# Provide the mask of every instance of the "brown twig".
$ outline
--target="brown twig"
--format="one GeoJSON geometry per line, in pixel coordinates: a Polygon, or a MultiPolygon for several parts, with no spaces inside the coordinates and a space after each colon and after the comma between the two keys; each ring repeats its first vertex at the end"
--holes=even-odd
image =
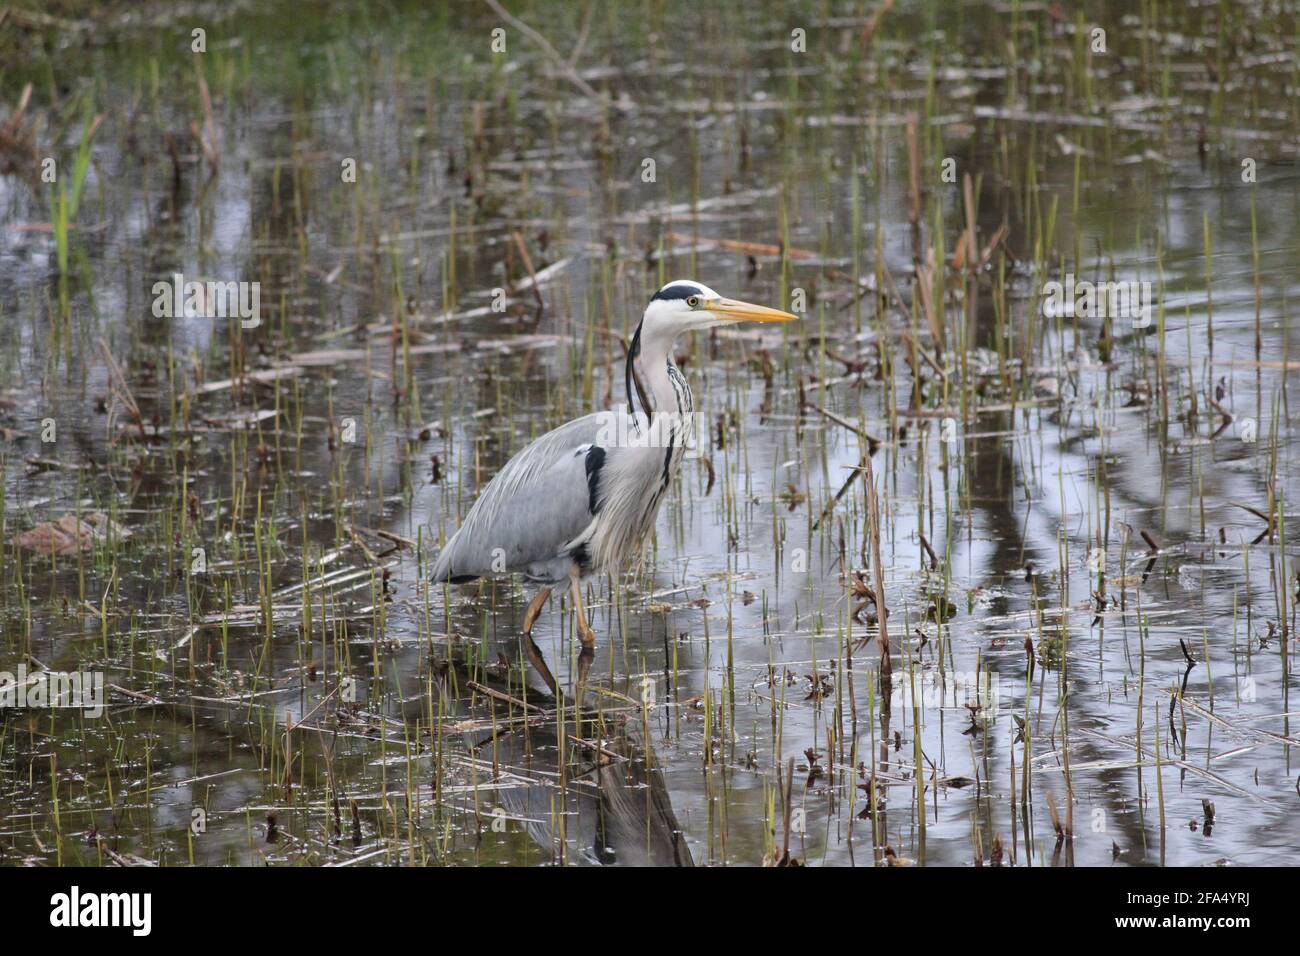
{"type": "Polygon", "coordinates": [[[939,569],[939,560],[934,550],[924,534],[919,532],[920,542],[930,559],[932,571],[939,569]]]}
{"type": "Polygon", "coordinates": [[[110,388],[115,398],[124,405],[143,434],[145,426],[140,408],[134,398],[130,388],[120,367],[109,349],[107,342],[101,337],[98,343],[104,356],[109,376],[110,388]]]}
{"type": "Polygon", "coordinates": [[[803,402],[804,406],[812,409],[831,421],[850,430],[868,442],[870,456],[874,455],[875,451],[885,442],[881,439],[862,429],[840,416],[828,410],[805,398],[803,402]]]}
{"type": "Polygon", "coordinates": [[[859,44],[860,48],[864,53],[870,49],[875,34],[883,17],[893,8],[895,0],[883,0],[877,8],[865,26],[861,35],[859,44]]]}
{"type": "Polygon", "coordinates": [[[546,55],[556,64],[562,75],[585,95],[606,105],[617,106],[613,101],[590,86],[542,34],[505,10],[497,0],[483,0],[496,14],[539,46],[546,55]]]}
{"type": "Polygon", "coordinates": [[[790,258],[816,258],[818,253],[808,250],[778,245],[738,240],[699,237],[695,237],[679,232],[667,232],[664,238],[674,243],[691,244],[699,242],[717,246],[732,251],[743,252],[755,255],[778,256],[784,254],[790,258]]]}
{"type": "Polygon", "coordinates": [[[471,680],[465,683],[468,688],[498,701],[509,703],[528,712],[541,714],[546,713],[545,708],[530,703],[471,680]]]}
{"type": "Polygon", "coordinates": [[[538,306],[538,319],[540,319],[545,307],[535,269],[525,241],[520,231],[513,231],[513,238],[531,282],[531,286],[538,306]]]}

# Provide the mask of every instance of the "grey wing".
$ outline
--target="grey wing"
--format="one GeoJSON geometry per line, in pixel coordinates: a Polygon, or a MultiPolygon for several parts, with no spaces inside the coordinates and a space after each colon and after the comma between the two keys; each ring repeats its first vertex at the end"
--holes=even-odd
{"type": "Polygon", "coordinates": [[[594,444],[601,429],[600,415],[589,415],[568,423],[541,436],[515,455],[484,489],[457,531],[449,540],[434,565],[432,582],[459,581],[497,572],[523,572],[558,580],[564,573],[542,574],[548,564],[556,572],[567,560],[561,550],[591,526],[598,503],[597,488],[605,450],[594,444]]]}

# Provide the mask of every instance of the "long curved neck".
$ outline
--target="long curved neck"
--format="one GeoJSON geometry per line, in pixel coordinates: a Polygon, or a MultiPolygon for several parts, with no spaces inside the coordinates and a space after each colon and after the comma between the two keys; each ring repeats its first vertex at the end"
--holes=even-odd
{"type": "Polygon", "coordinates": [[[638,326],[628,353],[625,372],[629,413],[641,412],[650,420],[657,414],[688,415],[693,409],[693,398],[689,387],[673,360],[673,338],[665,335],[643,334],[643,326],[638,326]]]}

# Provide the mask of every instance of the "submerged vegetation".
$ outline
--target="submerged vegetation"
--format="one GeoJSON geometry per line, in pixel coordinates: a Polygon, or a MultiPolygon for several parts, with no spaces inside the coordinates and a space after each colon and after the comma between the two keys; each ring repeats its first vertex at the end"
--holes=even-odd
{"type": "Polygon", "coordinates": [[[836,0],[776,7],[684,2],[91,5],[21,1],[0,11],[0,695],[0,863],[6,864],[329,864],[996,865],[1292,864],[1300,854],[1300,783],[1291,692],[1300,582],[1289,501],[1300,491],[1289,391],[1300,286],[1300,23],[1290,2],[1085,4],[836,0]],[[622,361],[646,300],[668,278],[683,277],[803,315],[800,324],[719,330],[678,343],[705,424],[639,568],[587,586],[599,647],[581,652],[571,605],[555,600],[533,630],[554,696],[519,638],[527,597],[516,581],[431,587],[430,563],[496,469],[548,427],[623,401],[622,361]],[[99,680],[105,711],[14,704],[74,673],[99,680]]]}

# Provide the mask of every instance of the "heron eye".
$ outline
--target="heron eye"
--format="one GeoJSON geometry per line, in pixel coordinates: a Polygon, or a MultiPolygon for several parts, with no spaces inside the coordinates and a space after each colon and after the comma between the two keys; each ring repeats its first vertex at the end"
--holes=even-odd
{"type": "Polygon", "coordinates": [[[691,296],[686,299],[687,305],[691,308],[697,308],[700,304],[701,300],[699,296],[691,296]]]}

